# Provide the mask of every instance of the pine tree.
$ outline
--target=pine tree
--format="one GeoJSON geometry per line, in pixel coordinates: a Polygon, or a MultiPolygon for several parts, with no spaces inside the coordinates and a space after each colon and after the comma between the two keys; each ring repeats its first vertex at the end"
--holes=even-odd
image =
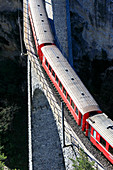
{"type": "Polygon", "coordinates": [[[7,157],[3,155],[5,154],[3,153],[1,153],[2,146],[1,148],[0,146],[0,169],[3,170],[5,165],[5,163],[4,162],[7,157]]]}
{"type": "Polygon", "coordinates": [[[80,149],[79,153],[79,157],[76,158],[76,160],[70,159],[73,163],[73,167],[75,167],[74,170],[94,170],[94,168],[92,167],[94,164],[94,160],[93,162],[89,162],[88,158],[84,151],[81,149],[80,149]]]}
{"type": "Polygon", "coordinates": [[[0,106],[0,133],[6,132],[5,131],[9,128],[7,127],[11,125],[11,122],[13,118],[14,113],[15,113],[18,108],[17,106],[8,106],[4,108],[1,108],[0,106]]]}

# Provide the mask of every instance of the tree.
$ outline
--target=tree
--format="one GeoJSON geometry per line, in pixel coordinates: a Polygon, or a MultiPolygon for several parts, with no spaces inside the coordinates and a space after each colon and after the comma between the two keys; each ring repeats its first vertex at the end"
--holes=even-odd
{"type": "Polygon", "coordinates": [[[1,153],[2,146],[1,148],[0,146],[0,169],[3,170],[5,165],[4,160],[8,157],[4,156],[4,155],[5,154],[1,153]]]}
{"type": "Polygon", "coordinates": [[[9,125],[10,127],[13,117],[14,113],[19,109],[17,106],[8,106],[4,108],[2,107],[0,107],[0,133],[1,133],[5,132],[8,128],[9,125]]]}
{"type": "Polygon", "coordinates": [[[94,168],[92,167],[94,164],[94,160],[93,162],[89,162],[88,159],[87,155],[86,154],[81,148],[79,152],[79,157],[76,157],[76,160],[70,159],[73,163],[73,167],[75,167],[74,170],[94,170],[94,168]]]}

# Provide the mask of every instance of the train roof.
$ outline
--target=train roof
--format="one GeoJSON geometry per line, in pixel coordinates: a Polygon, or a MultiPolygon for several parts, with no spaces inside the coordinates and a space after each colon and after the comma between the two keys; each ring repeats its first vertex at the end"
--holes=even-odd
{"type": "Polygon", "coordinates": [[[103,138],[113,147],[113,122],[112,120],[108,118],[108,116],[103,113],[102,114],[98,114],[88,118],[87,121],[103,138]]]}
{"type": "Polygon", "coordinates": [[[29,0],[29,4],[32,15],[33,21],[33,25],[34,25],[37,38],[39,45],[45,43],[54,43],[54,38],[52,34],[51,30],[47,16],[47,13],[46,15],[44,4],[42,0],[29,0]]]}
{"type": "Polygon", "coordinates": [[[94,111],[98,111],[100,110],[98,105],[94,99],[83,84],[82,82],[77,75],[68,62],[57,47],[56,46],[48,45],[50,46],[46,46],[42,47],[42,51],[44,55],[48,61],[52,68],[55,72],[66,90],[75,104],[82,114],[83,115],[88,112],[94,111]]]}

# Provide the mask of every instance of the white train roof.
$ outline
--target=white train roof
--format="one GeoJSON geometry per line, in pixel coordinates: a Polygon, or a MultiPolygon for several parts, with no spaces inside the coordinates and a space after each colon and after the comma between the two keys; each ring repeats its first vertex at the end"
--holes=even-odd
{"type": "Polygon", "coordinates": [[[98,111],[100,110],[98,105],[94,99],[83,84],[81,80],[79,78],[75,72],[71,67],[67,61],[59,50],[56,46],[49,45],[49,46],[42,47],[42,51],[44,55],[48,61],[52,68],[55,72],[66,90],[72,99],[75,104],[78,108],[82,114],[83,115],[88,112],[94,111],[98,111]]]}
{"type": "Polygon", "coordinates": [[[103,112],[102,114],[95,115],[87,119],[87,122],[101,135],[113,148],[113,121],[107,117],[107,114],[106,116],[103,112]]]}
{"type": "Polygon", "coordinates": [[[33,22],[35,29],[36,34],[39,45],[45,43],[54,43],[54,39],[51,31],[49,23],[46,12],[45,13],[45,8],[42,0],[29,0],[30,9],[32,14],[33,22]]]}

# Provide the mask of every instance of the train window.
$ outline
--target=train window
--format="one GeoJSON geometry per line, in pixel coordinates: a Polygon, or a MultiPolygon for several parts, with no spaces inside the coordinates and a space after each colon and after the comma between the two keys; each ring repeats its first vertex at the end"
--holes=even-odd
{"type": "Polygon", "coordinates": [[[55,72],[53,70],[52,74],[55,79],[55,72]]]}
{"type": "Polygon", "coordinates": [[[56,75],[56,81],[58,85],[58,77],[56,75]]]}
{"type": "Polygon", "coordinates": [[[60,86],[59,84],[61,91],[62,89],[62,85],[60,81],[60,86]]]}
{"type": "Polygon", "coordinates": [[[109,151],[113,156],[113,149],[109,144],[109,151]]]}
{"type": "Polygon", "coordinates": [[[51,73],[51,66],[49,64],[49,70],[51,73]]]}
{"type": "Polygon", "coordinates": [[[64,87],[63,92],[63,93],[66,97],[66,91],[64,87]]]}
{"type": "Polygon", "coordinates": [[[93,135],[96,140],[96,132],[97,131],[93,130],[93,135]]]}
{"type": "Polygon", "coordinates": [[[75,102],[71,101],[71,105],[74,110],[74,103],[75,102]]]}
{"type": "Polygon", "coordinates": [[[67,98],[70,104],[70,97],[67,93],[67,98]]]}
{"type": "Polygon", "coordinates": [[[76,111],[75,111],[78,116],[78,108],[76,106],[76,111]]]}
{"type": "Polygon", "coordinates": [[[100,142],[105,148],[106,146],[106,142],[100,135],[100,142]]]}
{"type": "Polygon", "coordinates": [[[48,68],[48,61],[46,59],[46,65],[48,68]]]}

